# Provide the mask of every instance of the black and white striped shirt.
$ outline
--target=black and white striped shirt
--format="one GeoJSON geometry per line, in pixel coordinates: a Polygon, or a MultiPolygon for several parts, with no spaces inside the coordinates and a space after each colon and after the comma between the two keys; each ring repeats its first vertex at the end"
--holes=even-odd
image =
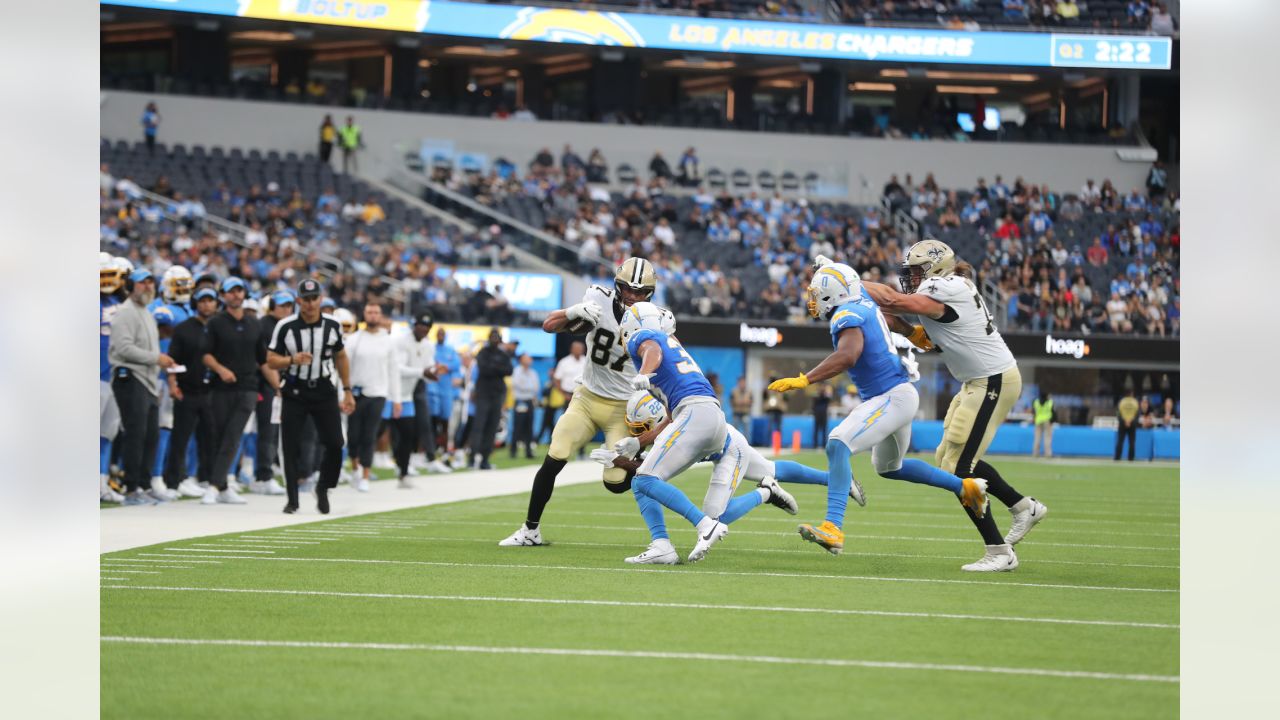
{"type": "Polygon", "coordinates": [[[269,346],[269,351],[282,355],[291,356],[301,352],[312,353],[312,362],[307,365],[291,365],[281,372],[283,382],[298,381],[305,382],[330,380],[334,375],[334,357],[344,348],[340,324],[330,316],[321,315],[315,323],[306,323],[298,313],[280,320],[276,325],[269,346]]]}

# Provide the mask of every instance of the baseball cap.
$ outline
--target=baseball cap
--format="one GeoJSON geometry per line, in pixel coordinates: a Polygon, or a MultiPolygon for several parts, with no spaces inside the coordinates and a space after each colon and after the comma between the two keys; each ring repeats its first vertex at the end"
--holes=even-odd
{"type": "Polygon", "coordinates": [[[308,278],[299,284],[297,294],[299,298],[315,297],[322,294],[322,289],[319,283],[315,279],[308,278]]]}
{"type": "Polygon", "coordinates": [[[271,294],[271,299],[274,306],[278,306],[295,303],[295,299],[293,293],[288,290],[281,290],[271,294]]]}
{"type": "Polygon", "coordinates": [[[132,272],[129,276],[129,280],[135,283],[150,279],[154,279],[154,277],[150,270],[144,267],[139,267],[132,272]]]}
{"type": "Polygon", "coordinates": [[[193,295],[193,302],[197,302],[206,298],[217,299],[217,294],[212,288],[202,288],[193,295]]]}
{"type": "Polygon", "coordinates": [[[242,308],[247,311],[251,311],[256,313],[260,312],[258,300],[252,298],[246,298],[242,305],[242,308]]]}
{"type": "Polygon", "coordinates": [[[333,309],[337,307],[336,302],[332,297],[324,297],[321,301],[320,305],[322,309],[333,309]]]}
{"type": "Polygon", "coordinates": [[[424,325],[430,328],[434,323],[433,316],[429,313],[423,313],[415,317],[415,325],[424,325]]]}
{"type": "Polygon", "coordinates": [[[237,287],[247,290],[247,286],[243,279],[232,275],[223,281],[220,289],[223,294],[237,287]]]}

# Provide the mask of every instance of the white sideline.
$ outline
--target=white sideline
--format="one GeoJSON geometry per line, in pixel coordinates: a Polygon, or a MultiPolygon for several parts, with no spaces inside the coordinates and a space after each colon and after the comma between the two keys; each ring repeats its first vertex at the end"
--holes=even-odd
{"type": "Polygon", "coordinates": [[[734,662],[789,665],[958,672],[1081,679],[1114,680],[1141,682],[1180,683],[1180,678],[1175,676],[1029,668],[1014,668],[833,658],[829,659],[725,654],[589,649],[413,644],[358,642],[331,642],[264,640],[172,638],[124,636],[103,636],[101,642],[161,645],[194,645],[315,649],[343,649],[473,653],[508,655],[534,655],[676,660],[711,662],[734,662]]]}
{"type": "MultiPolygon", "coordinates": [[[[1160,593],[1179,593],[1177,589],[1112,586],[1100,586],[1042,583],[931,578],[906,578],[883,576],[844,575],[788,572],[772,572],[720,571],[701,568],[695,572],[683,572],[660,566],[652,566],[652,570],[639,567],[613,567],[496,563],[472,563],[379,559],[266,557],[255,555],[221,555],[216,557],[227,560],[239,560],[402,565],[432,567],[489,568],[593,572],[650,573],[692,578],[707,575],[812,579],[856,581],[972,585],[1101,591],[1160,593]]],[[[166,557],[172,560],[186,559],[181,555],[143,552],[139,555],[151,557],[166,557]]],[[[181,552],[181,548],[165,548],[169,551],[181,552]]]]}
{"type": "MultiPolygon", "coordinates": [[[[512,469],[415,477],[416,489],[400,490],[393,481],[373,482],[371,492],[359,493],[344,484],[330,493],[332,512],[326,516],[316,512],[314,496],[301,497],[302,510],[292,515],[282,513],[285,500],[282,496],[243,494],[246,505],[203,505],[196,501],[171,502],[156,506],[119,507],[100,511],[100,553],[106,553],[168,542],[230,533],[247,532],[424,506],[529,492],[536,465],[512,469]]],[[[592,461],[569,462],[556,479],[557,487],[600,481],[601,467],[592,461]]],[[[513,530],[522,517],[517,513],[510,522],[513,530]]]]}
{"type": "Polygon", "coordinates": [[[150,586],[102,586],[106,589],[121,589],[125,590],[262,594],[334,597],[370,599],[384,599],[566,605],[675,609],[868,616],[950,620],[1038,623],[1163,629],[1178,629],[1179,625],[1171,624],[1061,618],[1047,618],[916,612],[800,607],[780,607],[720,604],[544,598],[489,596],[376,593],[274,589],[150,586]]]}

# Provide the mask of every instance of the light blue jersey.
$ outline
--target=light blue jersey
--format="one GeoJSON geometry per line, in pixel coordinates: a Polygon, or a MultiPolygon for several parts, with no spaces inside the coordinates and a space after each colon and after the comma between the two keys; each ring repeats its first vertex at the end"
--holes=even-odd
{"type": "Polygon", "coordinates": [[[119,308],[120,302],[117,298],[111,295],[100,295],[100,381],[111,382],[111,367],[108,356],[111,332],[111,322],[119,308]]]}
{"type": "Polygon", "coordinates": [[[649,340],[657,341],[662,353],[662,359],[651,380],[651,384],[663,393],[668,407],[673,413],[686,398],[702,396],[717,399],[715,392],[696,363],[676,339],[659,331],[645,328],[632,333],[626,347],[637,369],[641,368],[642,360],[639,350],[640,345],[649,340]]]}
{"type": "Polygon", "coordinates": [[[185,305],[177,303],[171,303],[167,302],[161,298],[156,298],[148,307],[148,311],[153,313],[158,307],[164,307],[169,310],[173,318],[173,325],[174,327],[193,316],[193,311],[185,305]]]}
{"type": "Polygon", "coordinates": [[[837,308],[831,318],[830,325],[833,347],[838,346],[840,332],[849,328],[860,328],[864,337],[864,344],[861,354],[855,364],[849,371],[849,375],[858,390],[859,396],[864,401],[884,394],[898,385],[910,382],[909,377],[893,344],[888,326],[874,301],[865,296],[848,301],[837,308]]]}

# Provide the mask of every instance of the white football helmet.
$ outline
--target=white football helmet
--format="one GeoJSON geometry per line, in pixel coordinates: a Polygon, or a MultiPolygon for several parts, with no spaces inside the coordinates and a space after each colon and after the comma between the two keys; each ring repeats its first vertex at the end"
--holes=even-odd
{"type": "Polygon", "coordinates": [[[356,318],[352,312],[345,308],[336,308],[332,315],[335,320],[339,322],[343,335],[348,335],[356,332],[358,325],[356,318]]]}
{"type": "Polygon", "coordinates": [[[663,332],[663,318],[661,308],[649,302],[638,302],[627,308],[623,315],[620,325],[620,343],[625,347],[632,334],[641,329],[651,329],[656,331],[663,332]]]}
{"type": "Polygon", "coordinates": [[[836,308],[849,300],[859,298],[862,294],[860,278],[854,268],[842,263],[830,263],[823,266],[815,272],[807,290],[807,309],[811,317],[816,318],[829,319],[836,308]]]}
{"type": "Polygon", "coordinates": [[[668,418],[664,403],[651,391],[645,390],[635,392],[628,401],[626,408],[626,423],[632,435],[637,436],[651,430],[668,418]]]}
{"type": "Polygon", "coordinates": [[[100,294],[112,294],[119,290],[123,285],[125,274],[122,268],[115,263],[116,258],[105,252],[100,252],[99,259],[100,281],[100,294]]]}
{"type": "Polygon", "coordinates": [[[164,272],[161,281],[161,293],[164,300],[171,303],[188,303],[194,291],[194,280],[189,270],[181,265],[173,265],[164,272]]]}
{"type": "Polygon", "coordinates": [[[669,309],[664,307],[660,307],[662,332],[669,336],[674,336],[676,329],[676,319],[673,312],[669,309]]]}

